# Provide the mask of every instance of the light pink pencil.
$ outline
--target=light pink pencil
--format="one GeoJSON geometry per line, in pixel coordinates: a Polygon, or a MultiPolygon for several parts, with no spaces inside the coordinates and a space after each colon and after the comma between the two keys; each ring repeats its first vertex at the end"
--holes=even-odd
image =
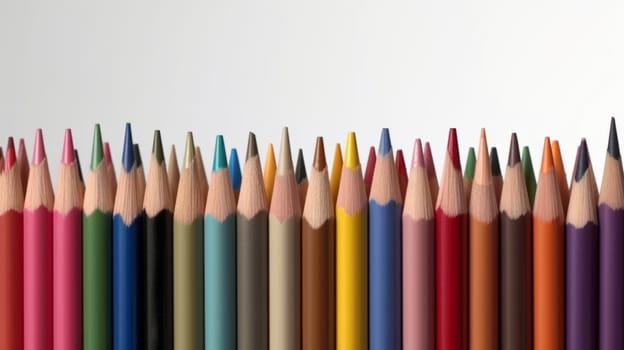
{"type": "Polygon", "coordinates": [[[67,128],[65,135],[55,201],[53,215],[53,346],[54,350],[77,350],[82,349],[82,212],[83,193],[74,152],[71,130],[67,128]]]}
{"type": "Polygon", "coordinates": [[[403,350],[420,349],[433,349],[435,345],[435,259],[434,254],[435,248],[434,211],[422,149],[421,140],[417,139],[414,145],[412,163],[405,198],[403,216],[403,344],[403,350]]]}
{"type": "Polygon", "coordinates": [[[53,191],[44,147],[41,129],[37,129],[32,161],[25,198],[24,213],[24,307],[24,350],[43,350],[52,349],[52,225],[52,210],[54,199],[53,191]]]}

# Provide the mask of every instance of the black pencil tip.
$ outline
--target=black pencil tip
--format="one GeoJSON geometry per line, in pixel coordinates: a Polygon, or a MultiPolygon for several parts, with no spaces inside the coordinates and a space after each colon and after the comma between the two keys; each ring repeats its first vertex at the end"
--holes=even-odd
{"type": "Polygon", "coordinates": [[[611,119],[610,127],[610,131],[607,151],[609,155],[618,160],[620,160],[620,151],[618,138],[616,126],[615,119],[613,116],[611,119]]]}
{"type": "Polygon", "coordinates": [[[492,147],[490,153],[490,158],[491,172],[492,176],[502,176],[498,155],[496,147],[492,147]]]}
{"type": "Polygon", "coordinates": [[[247,148],[246,155],[246,160],[250,160],[249,159],[258,155],[258,150],[257,146],[256,137],[254,133],[253,132],[249,132],[247,148]]]}
{"type": "Polygon", "coordinates": [[[139,145],[138,144],[134,144],[133,147],[135,159],[135,162],[137,167],[141,167],[143,165],[141,156],[140,151],[139,145]]]}
{"type": "Polygon", "coordinates": [[[582,139],[579,151],[579,153],[575,175],[575,181],[580,181],[586,172],[589,166],[589,154],[586,141],[585,139],[582,139]]]}
{"type": "Polygon", "coordinates": [[[302,149],[299,149],[298,154],[298,156],[296,164],[295,174],[296,182],[299,183],[305,179],[307,178],[307,174],[302,149]]]}
{"type": "Polygon", "coordinates": [[[521,162],[521,160],[519,148],[517,139],[517,135],[514,131],[511,136],[509,152],[508,163],[508,167],[512,167],[521,162]]]}

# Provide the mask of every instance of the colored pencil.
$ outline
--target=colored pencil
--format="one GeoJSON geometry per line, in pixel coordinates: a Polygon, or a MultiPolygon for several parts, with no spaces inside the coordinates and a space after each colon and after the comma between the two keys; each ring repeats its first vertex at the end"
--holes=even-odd
{"type": "Polygon", "coordinates": [[[117,186],[117,179],[113,161],[112,156],[110,151],[110,147],[108,142],[104,142],[103,145],[104,155],[106,163],[107,171],[107,175],[109,183],[109,187],[111,194],[114,202],[116,196],[117,186]]]}
{"type": "Polygon", "coordinates": [[[426,168],[428,175],[428,181],[430,189],[431,197],[433,203],[435,204],[438,194],[439,190],[439,186],[434,162],[429,142],[425,142],[424,149],[423,153],[424,153],[425,168],[426,168]]]}
{"type": "Polygon", "coordinates": [[[401,196],[403,203],[405,200],[405,196],[407,187],[408,179],[406,166],[402,148],[396,151],[396,168],[398,176],[400,190],[401,196]]]}
{"type": "Polygon", "coordinates": [[[242,177],[238,153],[236,148],[232,148],[230,152],[229,160],[228,165],[228,170],[232,186],[234,192],[235,200],[238,201],[240,190],[241,185],[242,177]]]}
{"type": "Polygon", "coordinates": [[[112,256],[113,264],[112,276],[113,294],[113,348],[121,350],[132,349],[137,349],[139,345],[140,315],[139,290],[140,238],[142,227],[141,205],[138,201],[136,165],[130,123],[126,124],[122,158],[122,167],[119,174],[119,184],[114,203],[113,220],[112,256]]]}
{"type": "MultiPolygon", "coordinates": [[[[499,242],[497,194],[494,185],[486,137],[485,129],[481,129],[479,146],[469,204],[469,311],[469,337],[471,349],[497,349],[499,345],[498,308],[499,242]]],[[[496,154],[494,147],[492,154],[496,154]]]]}
{"type": "Polygon", "coordinates": [[[143,204],[143,239],[142,243],[144,276],[140,276],[144,285],[142,289],[143,310],[142,331],[144,346],[149,349],[173,349],[173,224],[172,203],[160,131],[155,130],[143,204]]]}
{"type": "Polygon", "coordinates": [[[571,350],[584,349],[598,349],[598,303],[599,269],[598,265],[599,235],[597,211],[597,199],[594,197],[592,179],[589,173],[590,166],[586,141],[582,139],[580,148],[574,182],[571,189],[569,206],[566,221],[566,273],[565,277],[566,287],[566,348],[571,350]]]}
{"type": "Polygon", "coordinates": [[[428,349],[433,349],[435,345],[435,242],[434,211],[422,147],[421,140],[417,139],[414,145],[411,167],[402,219],[402,231],[403,291],[402,295],[403,309],[403,349],[407,350],[428,349]]]}
{"type": "Polygon", "coordinates": [[[53,320],[52,311],[52,251],[53,225],[52,212],[54,200],[54,196],[45,151],[41,129],[37,129],[31,167],[28,182],[24,205],[24,338],[24,350],[35,350],[52,349],[53,320]]]}
{"type": "Polygon", "coordinates": [[[4,153],[2,147],[0,147],[0,175],[1,177],[4,171],[4,166],[5,160],[4,153]]]}
{"type": "Polygon", "coordinates": [[[335,206],[338,194],[340,181],[341,179],[341,175],[343,164],[342,153],[340,143],[336,143],[335,147],[334,152],[330,177],[330,189],[334,206],[335,206]]]}
{"type": "Polygon", "coordinates": [[[26,150],[24,139],[20,137],[19,142],[17,156],[17,162],[21,180],[22,190],[25,196],[28,180],[30,167],[26,150]]]}
{"type": "Polygon", "coordinates": [[[218,135],[216,139],[211,177],[205,210],[204,225],[204,343],[205,349],[236,349],[236,343],[236,236],[236,203],[230,179],[223,136],[218,135]]]}
{"type": "Polygon", "coordinates": [[[303,150],[299,148],[295,170],[295,178],[297,186],[297,190],[300,203],[300,207],[303,208],[305,203],[306,196],[308,188],[308,181],[304,158],[303,155],[303,150]]]}
{"type": "Polygon", "coordinates": [[[237,341],[239,350],[268,350],[268,214],[262,174],[255,135],[250,132],[248,141],[240,194],[237,210],[237,341]]]}
{"type": "Polygon", "coordinates": [[[562,159],[562,156],[558,140],[552,140],[551,146],[553,157],[553,162],[555,170],[559,192],[564,212],[564,216],[567,211],[569,200],[569,189],[567,181],[567,175],[566,175],[562,159]]]}
{"type": "Polygon", "coordinates": [[[599,199],[599,230],[600,234],[599,245],[599,326],[599,348],[603,350],[624,348],[624,289],[624,275],[621,268],[624,264],[624,237],[622,233],[624,229],[624,178],[618,137],[614,118],[611,118],[610,131],[599,199]]]}
{"type": "Polygon", "coordinates": [[[134,144],[133,146],[136,165],[136,171],[135,171],[137,178],[137,203],[142,204],[143,203],[146,185],[145,173],[142,160],[140,149],[138,144],[134,144]]]}
{"type": "Polygon", "coordinates": [[[497,204],[500,204],[500,200],[502,189],[503,183],[503,179],[499,160],[498,153],[496,147],[492,147],[490,152],[491,174],[495,192],[496,196],[497,204]]]}
{"type": "Polygon", "coordinates": [[[184,162],[181,173],[174,213],[173,244],[174,308],[174,349],[202,349],[204,342],[204,293],[203,284],[204,272],[203,251],[204,247],[203,238],[203,213],[204,203],[201,198],[202,194],[197,190],[200,183],[198,172],[195,168],[199,159],[196,154],[192,133],[187,132],[184,162]]]}
{"type": "Polygon", "coordinates": [[[368,246],[367,227],[368,221],[366,189],[364,183],[358,153],[355,133],[349,132],[347,139],[344,160],[336,206],[336,348],[340,350],[353,349],[368,349],[368,246]]]}
{"type": "Polygon", "coordinates": [[[300,303],[301,271],[301,210],[298,198],[290,148],[288,129],[283,128],[279,159],[269,214],[269,346],[272,350],[283,349],[295,350],[301,347],[301,307],[300,303]]]}
{"type": "Polygon", "coordinates": [[[271,203],[272,196],[274,185],[276,169],[277,168],[273,146],[270,142],[267,148],[267,152],[265,157],[263,178],[264,180],[264,187],[265,189],[267,206],[269,207],[271,203]]]}
{"type": "Polygon", "coordinates": [[[85,188],[83,211],[83,341],[84,350],[102,350],[111,349],[113,332],[112,314],[112,217],[114,196],[111,191],[101,134],[100,125],[96,123],[94,130],[90,167],[85,188]]]}
{"type": "Polygon", "coordinates": [[[476,160],[474,147],[470,147],[468,152],[463,179],[465,195],[466,202],[468,203],[470,198],[471,193],[471,189],[474,175],[476,160]]]}
{"type": "Polygon", "coordinates": [[[444,165],[436,207],[436,288],[437,292],[436,305],[436,343],[439,350],[467,348],[468,340],[467,290],[468,286],[468,255],[467,219],[466,217],[467,207],[462,179],[456,130],[452,128],[449,133],[449,137],[444,165]]]}
{"type": "Polygon", "coordinates": [[[369,197],[369,343],[369,349],[401,349],[402,316],[401,309],[402,293],[401,278],[402,274],[401,267],[401,224],[402,202],[398,176],[394,159],[389,130],[385,127],[382,131],[369,197]]]}
{"type": "Polygon", "coordinates": [[[508,162],[500,200],[500,265],[500,274],[501,280],[500,301],[501,309],[500,342],[502,350],[526,350],[531,348],[532,340],[532,319],[531,315],[532,305],[532,262],[531,245],[532,228],[530,204],[521,164],[517,137],[514,132],[511,137],[508,162]]]}
{"type": "Polygon", "coordinates": [[[564,302],[565,298],[564,287],[565,262],[564,257],[564,215],[553,162],[550,140],[545,138],[544,148],[533,213],[533,242],[534,252],[533,256],[534,292],[534,350],[555,350],[564,348],[564,302]]]}
{"type": "Polygon", "coordinates": [[[367,196],[369,196],[372,182],[373,174],[375,166],[376,160],[376,151],[375,149],[372,145],[369,149],[369,152],[366,165],[364,176],[364,181],[365,183],[367,196]]]}
{"type": "Polygon", "coordinates": [[[522,164],[523,173],[531,207],[533,207],[534,203],[537,184],[529,148],[528,146],[524,146],[522,150],[521,164],[522,164]]]}
{"type": "Polygon", "coordinates": [[[84,192],[84,179],[83,175],[82,168],[79,156],[79,153],[77,149],[74,149],[74,155],[77,166],[77,169],[79,177],[80,182],[83,188],[83,194],[84,192]]]}
{"type": "Polygon", "coordinates": [[[19,166],[17,162],[13,138],[10,137],[7,145],[3,172],[0,176],[0,349],[23,349],[23,238],[23,216],[24,196],[19,166]]]}
{"type": "Polygon", "coordinates": [[[197,173],[197,178],[199,183],[199,187],[201,196],[201,203],[205,203],[207,197],[208,187],[208,181],[203,159],[200,149],[197,145],[195,148],[195,159],[196,157],[195,169],[197,173]]]}
{"type": "Polygon", "coordinates": [[[335,349],[335,228],[334,211],[330,188],[323,141],[322,137],[317,137],[316,141],[313,165],[310,172],[309,185],[309,194],[306,198],[302,221],[302,350],[324,349],[331,350],[335,349]]]}
{"type": "Polygon", "coordinates": [[[171,201],[172,207],[175,205],[180,175],[179,167],[176,152],[175,145],[171,145],[167,167],[167,176],[170,192],[171,201]]]}
{"type": "Polygon", "coordinates": [[[66,129],[63,147],[53,214],[52,256],[53,278],[53,348],[61,350],[82,349],[82,216],[83,194],[70,129],[66,129]]]}

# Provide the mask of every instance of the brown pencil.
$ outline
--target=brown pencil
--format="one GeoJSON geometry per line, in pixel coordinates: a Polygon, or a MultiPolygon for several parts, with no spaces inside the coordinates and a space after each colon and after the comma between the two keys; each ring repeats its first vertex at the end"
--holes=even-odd
{"type": "Polygon", "coordinates": [[[30,167],[26,150],[24,139],[20,138],[18,147],[17,158],[17,164],[20,174],[22,190],[25,195],[29,175],[30,167]]]}

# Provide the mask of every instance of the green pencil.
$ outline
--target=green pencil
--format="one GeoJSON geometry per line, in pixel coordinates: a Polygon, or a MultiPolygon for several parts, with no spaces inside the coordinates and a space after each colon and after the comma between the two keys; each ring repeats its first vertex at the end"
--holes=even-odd
{"type": "Polygon", "coordinates": [[[113,199],[109,186],[101,136],[100,125],[96,123],[94,131],[90,170],[87,179],[84,199],[83,224],[83,334],[84,350],[107,350],[112,348],[112,284],[111,279],[112,257],[112,221],[113,199]]]}
{"type": "Polygon", "coordinates": [[[470,147],[468,153],[465,166],[463,178],[464,189],[466,201],[468,202],[470,197],[472,185],[473,177],[474,177],[476,160],[475,153],[475,149],[472,147],[470,147]]]}
{"type": "Polygon", "coordinates": [[[537,185],[531,158],[530,152],[528,146],[524,146],[522,152],[521,161],[522,167],[530,202],[532,208],[533,206],[537,185]]]}

